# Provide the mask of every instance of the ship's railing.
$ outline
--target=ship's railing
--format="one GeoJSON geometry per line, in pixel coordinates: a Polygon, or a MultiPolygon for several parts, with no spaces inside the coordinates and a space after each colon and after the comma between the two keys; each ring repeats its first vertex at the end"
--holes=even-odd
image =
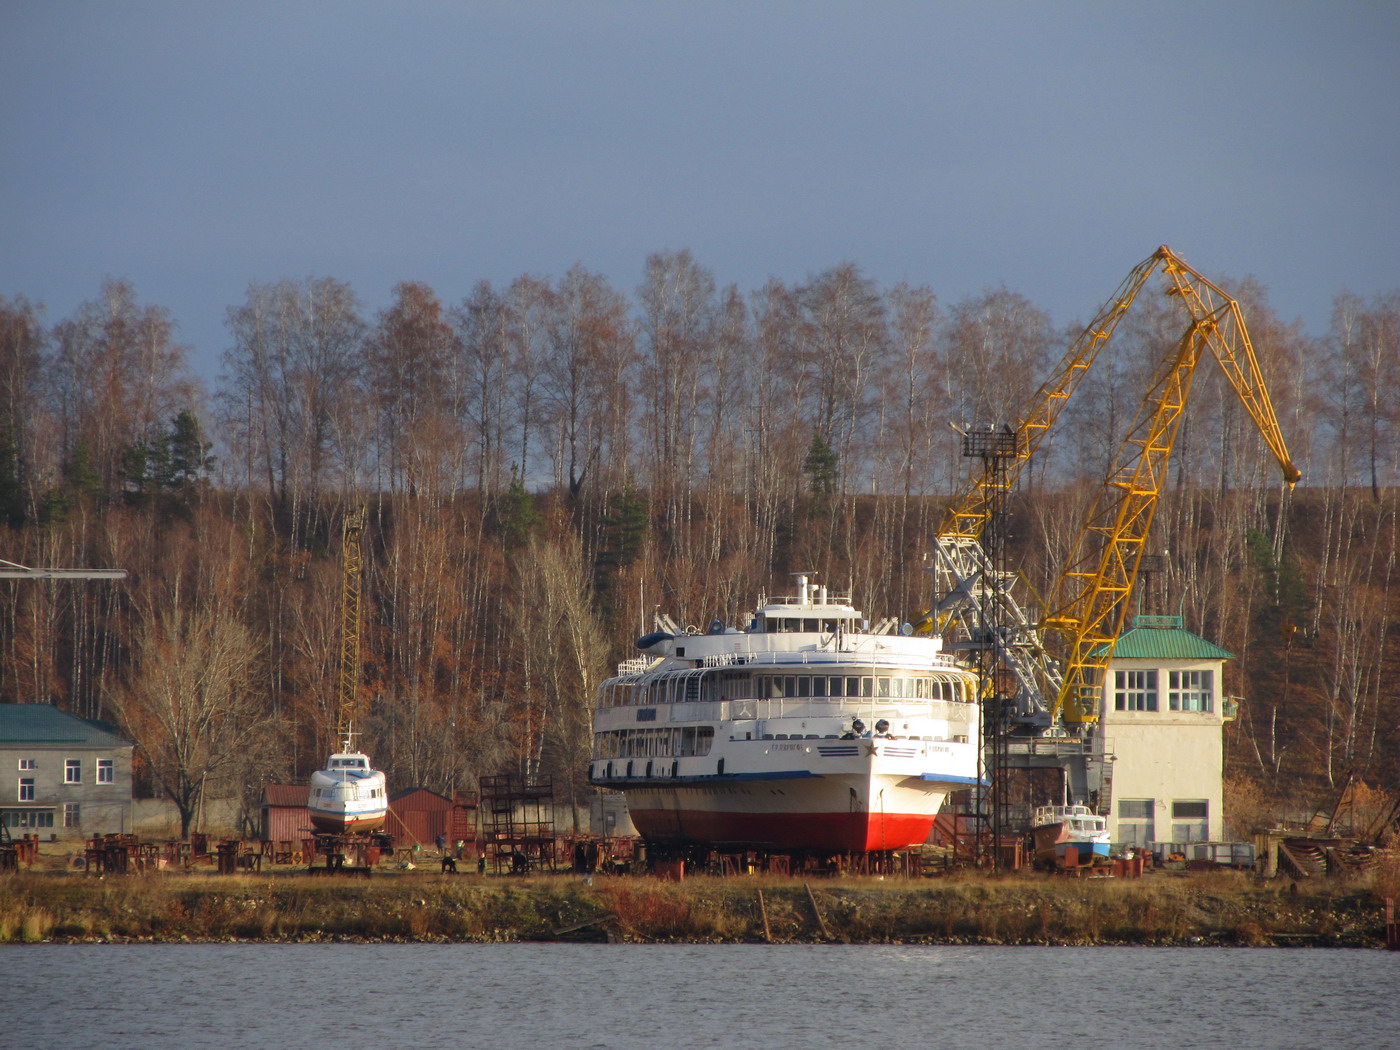
{"type": "Polygon", "coordinates": [[[1009,752],[1020,754],[1061,756],[1092,755],[1096,753],[1093,740],[1075,737],[1035,737],[1019,738],[1011,737],[1007,744],[1009,752]]]}
{"type": "Polygon", "coordinates": [[[863,718],[929,718],[961,723],[976,719],[976,706],[952,701],[862,697],[858,698],[799,698],[743,699],[689,704],[673,709],[675,715],[683,721],[766,719],[809,717],[859,716],[863,718]]]}
{"type": "MultiPolygon", "coordinates": [[[[864,650],[809,649],[751,653],[715,653],[706,655],[697,669],[734,666],[755,667],[830,667],[834,665],[850,666],[853,654],[859,657],[857,667],[886,668],[910,668],[909,652],[864,650]]],[[[924,655],[919,653],[916,658],[923,667],[913,672],[936,671],[966,671],[955,659],[944,653],[924,655]]],[[[644,657],[634,657],[619,661],[616,677],[640,675],[646,672],[654,661],[644,657]]],[[[668,674],[684,673],[672,671],[668,674]]]]}
{"type": "MultiPolygon", "coordinates": [[[[739,663],[744,666],[829,666],[834,665],[851,666],[854,655],[857,667],[910,668],[911,657],[908,651],[884,652],[868,649],[816,649],[730,654],[714,654],[713,658],[720,662],[709,666],[726,666],[739,663]]],[[[913,659],[933,670],[965,670],[955,659],[942,653],[914,655],[913,659]]],[[[864,673],[852,669],[851,674],[864,673]]],[[[912,669],[910,673],[923,673],[912,669]]]]}
{"type": "Polygon", "coordinates": [[[805,598],[801,596],[764,596],[759,604],[765,606],[810,606],[814,608],[842,607],[853,608],[850,595],[828,594],[824,603],[814,603],[810,597],[805,598]]]}

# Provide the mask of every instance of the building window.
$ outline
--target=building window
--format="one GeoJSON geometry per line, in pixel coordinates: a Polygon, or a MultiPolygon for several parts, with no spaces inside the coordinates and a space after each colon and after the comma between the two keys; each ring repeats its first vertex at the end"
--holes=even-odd
{"type": "Polygon", "coordinates": [[[18,760],[18,769],[22,771],[37,769],[37,763],[35,759],[31,758],[22,758],[18,760]]]}
{"type": "Polygon", "coordinates": [[[1154,668],[1147,670],[1115,670],[1115,688],[1114,695],[1115,711],[1157,711],[1157,672],[1154,668]]]}
{"type": "Polygon", "coordinates": [[[110,759],[98,759],[96,770],[96,782],[99,784],[110,784],[114,783],[114,760],[110,759]]]}
{"type": "Polygon", "coordinates": [[[81,783],[81,759],[66,759],[65,764],[64,782],[67,784],[74,784],[81,783]]]}
{"type": "Polygon", "coordinates": [[[1154,800],[1138,800],[1124,799],[1117,802],[1118,820],[1117,839],[1120,844],[1127,846],[1147,847],[1155,841],[1154,800]]]}
{"type": "Polygon", "coordinates": [[[1174,711],[1213,712],[1213,672],[1209,670],[1196,670],[1194,671],[1169,671],[1169,708],[1174,711]]]}
{"type": "Polygon", "coordinates": [[[54,813],[50,810],[28,810],[8,809],[0,812],[0,823],[12,828],[52,828],[54,821],[54,813]]]}
{"type": "Polygon", "coordinates": [[[80,805],[77,803],[64,803],[64,827],[69,828],[76,828],[81,826],[80,815],[80,805]]]}
{"type": "Polygon", "coordinates": [[[18,784],[18,792],[17,799],[21,802],[33,802],[35,799],[35,778],[20,778],[18,784]]]}
{"type": "Polygon", "coordinates": [[[1172,842],[1179,843],[1205,841],[1208,837],[1208,802],[1204,800],[1178,800],[1172,802],[1172,842]]]}

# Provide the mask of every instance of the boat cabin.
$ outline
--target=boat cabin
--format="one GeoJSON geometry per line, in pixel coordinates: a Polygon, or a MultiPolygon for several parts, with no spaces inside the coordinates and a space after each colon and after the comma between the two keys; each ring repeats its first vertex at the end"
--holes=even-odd
{"type": "Polygon", "coordinates": [[[1036,828],[1063,824],[1071,835],[1082,834],[1091,834],[1104,831],[1107,824],[1106,818],[1095,814],[1087,805],[1052,805],[1036,807],[1033,824],[1036,828]]]}
{"type": "Polygon", "coordinates": [[[368,756],[361,754],[337,754],[331,756],[326,767],[329,770],[369,770],[368,756]]]}

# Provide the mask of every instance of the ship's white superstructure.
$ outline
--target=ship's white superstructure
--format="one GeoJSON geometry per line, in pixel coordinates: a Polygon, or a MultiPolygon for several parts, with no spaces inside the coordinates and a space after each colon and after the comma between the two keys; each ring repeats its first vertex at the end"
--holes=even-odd
{"type": "Polygon", "coordinates": [[[918,635],[892,618],[871,627],[851,604],[799,575],[797,596],[763,599],[743,630],[715,621],[706,630],[669,628],[638,639],[645,658],[631,662],[600,687],[589,780],[596,785],[625,792],[630,816],[644,839],[663,848],[713,847],[844,853],[899,849],[924,842],[946,794],[977,783],[979,732],[976,674],[943,654],[938,636],[918,635]]]}

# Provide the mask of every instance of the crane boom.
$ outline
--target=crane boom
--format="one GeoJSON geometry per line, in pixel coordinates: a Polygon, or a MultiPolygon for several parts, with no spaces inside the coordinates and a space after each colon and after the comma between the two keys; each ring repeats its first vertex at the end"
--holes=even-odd
{"type": "Polygon", "coordinates": [[[1187,329],[1159,369],[1101,487],[1049,599],[1043,626],[1059,632],[1069,643],[1065,671],[1051,714],[1071,723],[1096,722],[1098,701],[1113,646],[1122,629],[1144,548],[1195,373],[1204,350],[1210,350],[1280,466],[1284,480],[1291,488],[1302,475],[1288,454],[1238,303],[1163,246],[1153,255],[1172,282],[1167,295],[1179,297],[1190,318],[1187,329]]]}
{"type": "Polygon", "coordinates": [[[1016,430],[1020,437],[1014,458],[1000,477],[991,477],[989,471],[978,477],[966,494],[950,508],[939,531],[940,536],[976,539],[981,536],[995,492],[1004,485],[1007,491],[1014,488],[1021,469],[1031,460],[1074,392],[1160,262],[1159,256],[1163,248],[1132,270],[1112,296],[1071,345],[1050,378],[1029,399],[1016,425],[1016,430]]]}
{"type": "Polygon", "coordinates": [[[362,578],[362,561],[361,537],[365,517],[363,508],[358,508],[346,514],[342,527],[342,576],[340,650],[337,699],[337,736],[348,749],[357,712],[360,675],[360,613],[362,578]]]}
{"type": "Polygon", "coordinates": [[[1050,379],[1038,389],[1019,418],[1014,455],[996,471],[987,469],[950,509],[935,540],[936,567],[951,583],[934,609],[941,630],[957,616],[971,637],[973,622],[980,622],[980,645],[993,645],[1014,675],[1027,706],[1071,725],[1097,721],[1097,701],[1114,641],[1120,632],[1197,364],[1205,350],[1211,351],[1278,463],[1290,488],[1302,475],[1289,456],[1238,303],[1163,245],[1133,270],[1067,352],[1050,379]],[[1168,279],[1167,294],[1179,300],[1188,316],[1187,330],[1163,359],[1044,607],[1049,611],[1037,625],[1029,623],[1009,597],[1009,587],[986,582],[992,570],[979,546],[994,500],[1010,490],[1147,281],[1159,269],[1168,279]],[[1042,627],[1063,638],[1067,651],[1063,666],[1051,659],[1041,641],[1042,627]],[[988,632],[987,600],[996,602],[1001,628],[988,632]]]}
{"type": "Polygon", "coordinates": [[[108,579],[126,579],[127,571],[118,569],[112,570],[77,569],[65,568],[31,568],[0,558],[0,578],[31,579],[81,579],[85,580],[108,579]]]}
{"type": "Polygon", "coordinates": [[[1291,459],[1263,380],[1239,303],[1165,247],[1161,246],[1154,257],[1161,258],[1163,271],[1172,281],[1194,322],[1204,330],[1203,338],[1280,466],[1285,481],[1291,489],[1301,479],[1301,471],[1291,459]]]}

